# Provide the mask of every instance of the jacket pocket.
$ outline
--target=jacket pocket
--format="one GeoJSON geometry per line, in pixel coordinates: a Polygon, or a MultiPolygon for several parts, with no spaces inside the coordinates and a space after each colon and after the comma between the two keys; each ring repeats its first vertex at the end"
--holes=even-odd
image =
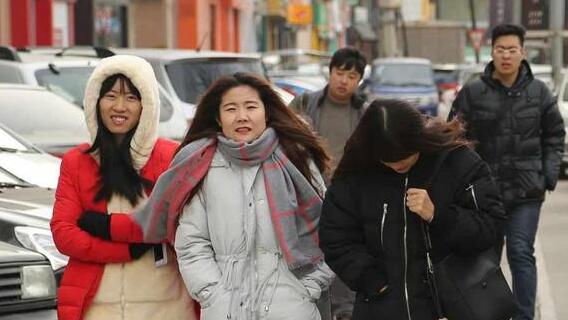
{"type": "Polygon", "coordinates": [[[537,137],[540,133],[541,128],[540,123],[540,117],[541,115],[537,105],[535,105],[519,112],[515,113],[515,118],[516,124],[515,129],[516,133],[521,135],[523,138],[532,137],[537,137]]]}
{"type": "Polygon", "coordinates": [[[198,294],[199,302],[202,309],[205,309],[213,305],[217,299],[220,294],[222,294],[223,289],[221,283],[222,282],[219,282],[215,284],[205,288],[201,290],[198,294]]]}

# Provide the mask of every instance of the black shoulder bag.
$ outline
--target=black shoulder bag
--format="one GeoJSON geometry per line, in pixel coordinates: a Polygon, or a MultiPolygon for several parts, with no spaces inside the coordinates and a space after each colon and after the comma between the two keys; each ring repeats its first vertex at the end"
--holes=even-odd
{"type": "MultiPolygon", "coordinates": [[[[452,253],[434,265],[430,258],[432,248],[428,224],[424,220],[421,226],[426,250],[428,282],[433,295],[434,302],[440,317],[445,317],[450,320],[508,320],[518,311],[518,305],[497,261],[495,250],[491,248],[477,254],[467,255],[452,253]]],[[[475,195],[474,185],[472,184],[465,191],[471,194],[472,209],[479,209],[475,195]]],[[[448,152],[446,152],[438,159],[431,180],[436,176],[448,152]]]]}

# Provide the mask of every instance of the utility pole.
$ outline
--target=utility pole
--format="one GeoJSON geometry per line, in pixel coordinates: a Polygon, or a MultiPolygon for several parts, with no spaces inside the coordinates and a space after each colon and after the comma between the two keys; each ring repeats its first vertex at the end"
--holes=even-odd
{"type": "Polygon", "coordinates": [[[564,27],[564,5],[564,1],[556,0],[551,1],[550,12],[551,20],[552,42],[552,67],[556,89],[561,85],[562,78],[561,77],[561,72],[563,65],[563,35],[562,35],[564,27]]]}
{"type": "MultiPolygon", "coordinates": [[[[471,30],[473,31],[477,29],[476,22],[475,9],[473,0],[469,0],[470,11],[471,23],[471,30]]],[[[480,59],[479,50],[476,50],[472,44],[472,48],[474,49],[476,63],[480,63],[480,59]]]]}

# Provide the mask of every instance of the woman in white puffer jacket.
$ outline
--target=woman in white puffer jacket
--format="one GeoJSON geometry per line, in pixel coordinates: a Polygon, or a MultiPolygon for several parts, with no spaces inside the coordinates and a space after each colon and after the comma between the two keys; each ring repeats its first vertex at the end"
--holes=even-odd
{"type": "Polygon", "coordinates": [[[320,171],[326,169],[328,157],[319,140],[302,120],[287,108],[265,80],[249,74],[238,73],[220,79],[210,87],[199,103],[193,123],[184,142],[185,147],[177,155],[172,167],[187,167],[195,183],[179,193],[190,195],[179,221],[175,238],[175,246],[181,273],[192,297],[201,303],[201,316],[203,320],[233,319],[270,319],[319,320],[320,316],[315,302],[335,277],[325,262],[318,244],[317,231],[324,187],[320,171]]]}

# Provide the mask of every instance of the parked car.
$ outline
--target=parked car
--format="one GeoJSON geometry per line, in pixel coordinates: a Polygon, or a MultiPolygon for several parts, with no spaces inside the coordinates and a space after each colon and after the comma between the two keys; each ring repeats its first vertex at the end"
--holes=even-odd
{"type": "MultiPolygon", "coordinates": [[[[92,72],[100,59],[115,54],[106,48],[93,47],[47,48],[24,49],[24,51],[17,51],[9,47],[0,47],[0,83],[15,83],[42,86],[55,93],[72,103],[82,108],[84,94],[86,83],[92,72]]],[[[165,89],[160,85],[160,122],[158,128],[160,136],[176,140],[182,140],[187,130],[188,125],[180,105],[175,103],[165,89]]]]}
{"type": "Polygon", "coordinates": [[[302,95],[304,93],[308,93],[320,90],[324,87],[321,84],[310,81],[310,78],[296,77],[284,77],[280,78],[273,78],[272,80],[275,85],[280,88],[288,92],[294,96],[302,95]]]}
{"type": "Polygon", "coordinates": [[[56,188],[58,180],[60,163],[60,159],[41,151],[23,139],[0,123],[0,175],[6,180],[13,184],[18,183],[24,185],[35,185],[46,188],[56,188]]]}
{"type": "MultiPolygon", "coordinates": [[[[195,111],[195,107],[200,97],[216,79],[224,75],[233,74],[237,72],[246,72],[255,73],[261,76],[266,76],[259,54],[248,54],[214,51],[200,51],[176,49],[110,49],[117,54],[130,54],[144,58],[152,65],[158,81],[172,97],[173,103],[181,105],[187,120],[191,121],[195,111]]],[[[287,104],[292,100],[293,96],[283,90],[277,90],[287,104]]]]}
{"type": "Polygon", "coordinates": [[[55,307],[56,305],[56,285],[54,275],[48,261],[42,255],[4,242],[0,242],[0,320],[15,320],[19,319],[32,320],[53,320],[57,319],[55,307]]]}
{"type": "Polygon", "coordinates": [[[284,49],[280,50],[268,51],[262,53],[262,60],[267,73],[270,78],[280,78],[290,76],[297,76],[319,78],[321,83],[326,83],[329,76],[329,64],[331,60],[331,55],[323,51],[298,49],[284,49]]]}
{"type": "Polygon", "coordinates": [[[380,58],[374,60],[372,64],[372,69],[370,77],[365,80],[362,86],[364,91],[369,97],[382,98],[389,98],[405,100],[416,106],[418,110],[425,114],[436,116],[438,113],[438,103],[439,101],[437,89],[430,60],[418,58],[380,58]]]}
{"type": "Polygon", "coordinates": [[[85,123],[83,111],[64,99],[42,87],[34,86],[10,84],[0,84],[0,122],[37,147],[53,155],[60,157],[73,146],[90,141],[88,130],[85,123]]]}

